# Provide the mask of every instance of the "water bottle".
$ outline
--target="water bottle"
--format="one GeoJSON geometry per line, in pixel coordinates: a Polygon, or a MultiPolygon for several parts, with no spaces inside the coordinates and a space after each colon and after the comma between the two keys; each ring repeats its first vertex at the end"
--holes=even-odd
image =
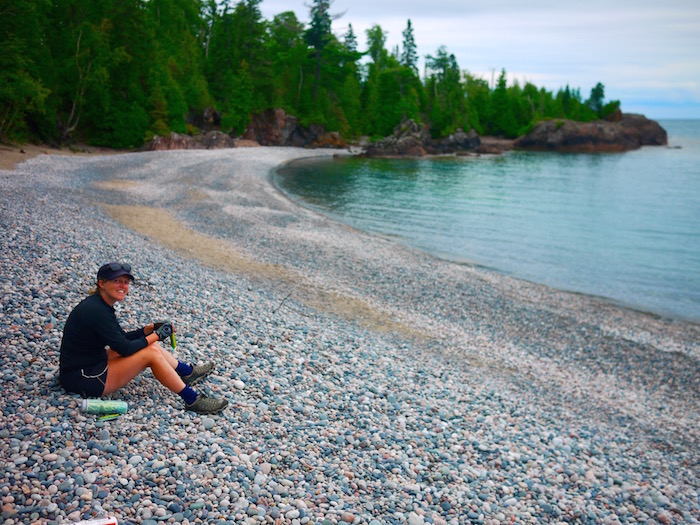
{"type": "Polygon", "coordinates": [[[116,400],[90,399],[83,399],[81,406],[81,411],[90,414],[96,414],[100,415],[111,414],[124,414],[127,412],[128,406],[127,402],[116,400]]]}
{"type": "Polygon", "coordinates": [[[73,524],[74,525],[118,525],[118,520],[114,517],[108,517],[106,518],[101,518],[86,520],[81,521],[73,524]]]}

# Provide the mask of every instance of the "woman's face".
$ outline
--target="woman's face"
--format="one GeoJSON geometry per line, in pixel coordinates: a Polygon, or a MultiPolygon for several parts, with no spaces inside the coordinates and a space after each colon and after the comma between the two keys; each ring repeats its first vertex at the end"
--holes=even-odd
{"type": "Polygon", "coordinates": [[[124,300],[128,292],[131,281],[127,276],[121,276],[116,279],[100,281],[100,289],[103,299],[112,307],[116,302],[124,300]]]}

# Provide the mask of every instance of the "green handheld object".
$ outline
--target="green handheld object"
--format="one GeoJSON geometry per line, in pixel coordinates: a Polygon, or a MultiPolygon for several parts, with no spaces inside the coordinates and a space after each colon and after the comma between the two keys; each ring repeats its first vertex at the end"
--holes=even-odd
{"type": "Polygon", "coordinates": [[[177,345],[176,344],[175,333],[171,334],[170,339],[172,349],[175,350],[177,345]]]}
{"type": "Polygon", "coordinates": [[[106,414],[98,416],[98,421],[108,421],[113,420],[121,416],[121,414],[106,414]]]}

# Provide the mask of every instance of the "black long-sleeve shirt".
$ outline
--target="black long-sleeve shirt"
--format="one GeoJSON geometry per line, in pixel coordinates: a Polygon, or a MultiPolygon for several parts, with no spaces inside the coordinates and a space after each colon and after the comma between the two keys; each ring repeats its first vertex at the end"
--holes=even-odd
{"type": "Polygon", "coordinates": [[[129,356],[148,346],[143,329],[126,332],[122,329],[116,317],[114,308],[107,304],[98,292],[81,301],[70,314],[66,322],[60,349],[60,376],[80,369],[93,370],[99,365],[106,366],[107,362],[106,346],[123,356],[129,356]]]}

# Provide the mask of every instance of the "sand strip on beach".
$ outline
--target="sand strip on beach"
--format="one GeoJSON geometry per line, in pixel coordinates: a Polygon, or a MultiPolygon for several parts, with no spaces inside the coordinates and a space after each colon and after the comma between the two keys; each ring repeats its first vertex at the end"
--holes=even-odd
{"type": "MultiPolygon", "coordinates": [[[[395,321],[388,313],[383,312],[362,300],[320,288],[304,276],[281,265],[262,262],[240,254],[229,242],[194,231],[179,221],[167,210],[152,207],[104,205],[111,217],[133,230],[157,241],[184,256],[196,259],[203,263],[229,272],[245,274],[251,277],[280,282],[293,291],[295,297],[314,307],[359,323],[371,329],[399,333],[409,337],[425,337],[425,331],[418,331],[403,323],[395,321]]],[[[109,183],[105,187],[120,188],[125,185],[109,183]]]]}

